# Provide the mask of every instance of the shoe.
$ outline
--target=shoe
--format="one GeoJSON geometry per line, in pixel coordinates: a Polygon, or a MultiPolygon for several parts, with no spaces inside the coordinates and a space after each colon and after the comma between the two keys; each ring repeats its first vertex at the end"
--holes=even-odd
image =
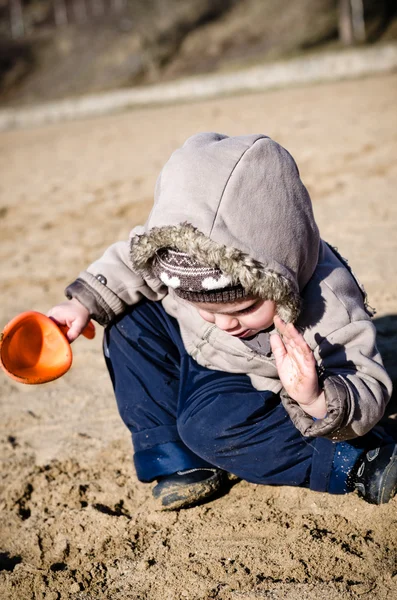
{"type": "Polygon", "coordinates": [[[350,484],[352,488],[357,490],[359,496],[370,503],[378,505],[388,503],[396,493],[397,489],[397,444],[392,443],[366,452],[363,456],[358,459],[353,473],[350,478],[350,484]]]}
{"type": "Polygon", "coordinates": [[[174,510],[192,506],[200,503],[213,495],[220,490],[225,480],[225,475],[223,471],[215,468],[195,468],[179,472],[159,478],[157,485],[153,488],[152,493],[153,497],[160,502],[161,509],[166,510],[174,510]]]}

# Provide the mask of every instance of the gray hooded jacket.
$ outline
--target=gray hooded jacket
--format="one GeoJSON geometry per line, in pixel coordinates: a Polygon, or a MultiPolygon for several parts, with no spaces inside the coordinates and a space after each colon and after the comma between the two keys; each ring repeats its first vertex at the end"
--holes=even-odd
{"type": "Polygon", "coordinates": [[[157,180],[154,206],[145,225],[133,228],[128,242],[119,242],[109,247],[101,258],[89,266],[66,290],[67,296],[76,298],[89,309],[94,319],[105,325],[143,298],[162,302],[166,311],[178,320],[184,344],[189,354],[203,366],[228,372],[248,374],[255,389],[281,393],[282,402],[297,428],[306,436],[322,436],[340,440],[363,435],[373,427],[382,416],[391,393],[391,385],[376,347],[375,330],[365,303],[365,294],[343,259],[320,238],[308,193],[300,179],[298,169],[291,155],[277,143],[262,134],[232,137],[214,133],[203,133],[192,137],[170,157],[157,180]],[[274,300],[279,314],[286,322],[294,322],[313,351],[317,362],[320,380],[325,392],[328,412],[324,419],[315,421],[282,389],[272,353],[261,354],[201,318],[194,307],[177,296],[151,273],[151,264],[157,250],[164,247],[174,247],[196,257],[200,262],[218,267],[254,295],[274,300]]]}

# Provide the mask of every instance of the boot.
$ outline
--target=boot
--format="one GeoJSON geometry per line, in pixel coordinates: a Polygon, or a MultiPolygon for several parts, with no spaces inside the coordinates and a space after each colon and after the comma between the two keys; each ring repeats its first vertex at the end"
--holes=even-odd
{"type": "Polygon", "coordinates": [[[392,443],[387,445],[370,450],[366,452],[359,458],[349,479],[349,483],[352,489],[356,489],[359,496],[370,503],[378,505],[388,503],[396,493],[397,489],[397,444],[392,443]]]}
{"type": "Polygon", "coordinates": [[[224,472],[216,468],[195,468],[190,470],[179,471],[173,474],[164,476],[157,479],[157,485],[153,488],[152,493],[153,497],[158,500],[163,510],[174,510],[189,507],[200,503],[213,495],[220,490],[226,478],[224,472]]]}

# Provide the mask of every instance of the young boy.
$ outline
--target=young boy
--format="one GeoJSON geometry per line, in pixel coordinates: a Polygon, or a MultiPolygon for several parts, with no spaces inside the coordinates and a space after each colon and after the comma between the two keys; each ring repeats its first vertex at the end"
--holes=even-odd
{"type": "Polygon", "coordinates": [[[115,243],[65,290],[69,301],[54,307],[48,314],[57,322],[69,325],[69,341],[75,340],[91,317],[106,326],[104,351],[122,419],[132,433],[135,467],[140,481],[157,481],[152,493],[163,508],[172,509],[191,506],[221,489],[228,473],[254,483],[299,486],[330,493],[346,493],[355,489],[366,501],[377,504],[388,502],[395,494],[397,481],[397,444],[376,426],[391,395],[391,384],[375,345],[375,331],[364,292],[344,260],[320,238],[310,199],[291,154],[265,135],[229,136],[213,133],[193,135],[167,162],[158,179],[154,206],[145,226],[133,229],[129,242],[115,243]]]}

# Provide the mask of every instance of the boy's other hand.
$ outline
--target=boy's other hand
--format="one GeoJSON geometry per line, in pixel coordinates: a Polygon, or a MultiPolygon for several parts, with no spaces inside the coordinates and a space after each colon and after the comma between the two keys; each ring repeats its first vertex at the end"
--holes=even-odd
{"type": "Polygon", "coordinates": [[[47,316],[54,320],[56,324],[68,326],[68,330],[66,335],[69,342],[72,342],[80,335],[87,325],[90,319],[90,314],[87,308],[80,303],[76,298],[72,299],[57,305],[50,309],[47,316]]]}
{"type": "Polygon", "coordinates": [[[312,351],[302,336],[292,323],[286,324],[277,314],[274,318],[274,324],[278,331],[270,336],[270,341],[281,383],[289,396],[297,402],[306,413],[315,418],[322,418],[326,416],[327,410],[324,393],[320,388],[316,368],[316,362],[312,351]]]}

